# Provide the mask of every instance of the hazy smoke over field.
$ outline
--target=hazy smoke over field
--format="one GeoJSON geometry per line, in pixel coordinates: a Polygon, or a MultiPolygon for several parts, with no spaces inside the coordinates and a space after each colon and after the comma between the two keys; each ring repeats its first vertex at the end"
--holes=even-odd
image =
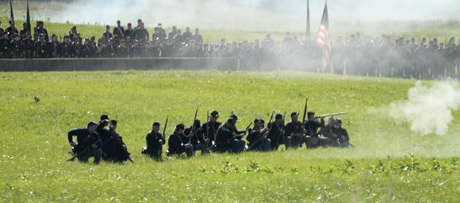
{"type": "MultiPolygon", "coordinates": [[[[91,23],[98,22],[104,24],[115,24],[116,20],[121,19],[125,25],[127,21],[135,22],[139,17],[143,19],[148,27],[153,27],[156,23],[161,22],[167,26],[175,25],[208,28],[253,30],[300,31],[305,30],[306,0],[290,0],[286,1],[270,0],[249,0],[243,1],[221,0],[160,0],[156,1],[140,0],[82,0],[74,2],[51,18],[56,21],[68,21],[76,23],[91,23]]],[[[355,0],[346,1],[334,0],[328,0],[330,18],[332,26],[337,22],[352,22],[359,23],[368,21],[391,20],[403,21],[456,18],[460,17],[456,9],[460,7],[460,1],[452,0],[440,0],[436,1],[420,0],[379,0],[375,1],[355,0]]],[[[316,31],[322,12],[325,0],[311,0],[311,12],[312,30],[316,31]]]]}
{"type": "Polygon", "coordinates": [[[426,134],[435,133],[438,135],[445,135],[448,131],[448,125],[453,121],[452,111],[456,111],[459,107],[460,103],[460,90],[458,86],[447,82],[437,83],[434,86],[430,87],[422,85],[421,82],[417,82],[415,86],[408,91],[408,100],[395,102],[390,105],[390,114],[394,120],[399,122],[406,121],[410,123],[411,127],[411,131],[424,135],[426,134]]]}

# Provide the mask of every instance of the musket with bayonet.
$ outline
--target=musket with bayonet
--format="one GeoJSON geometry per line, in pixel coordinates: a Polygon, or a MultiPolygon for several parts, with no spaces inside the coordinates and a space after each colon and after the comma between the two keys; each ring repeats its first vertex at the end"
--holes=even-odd
{"type": "Polygon", "coordinates": [[[197,106],[193,121],[193,122],[190,133],[189,138],[189,144],[191,144],[192,134],[193,132],[193,136],[195,134],[194,125],[197,117],[198,111],[198,106],[197,106]]]}
{"type": "Polygon", "coordinates": [[[303,115],[302,124],[304,124],[306,119],[307,112],[308,98],[306,98],[304,110],[303,114],[304,113],[303,115]]]}
{"type": "Polygon", "coordinates": [[[315,119],[320,118],[333,117],[334,116],[347,114],[347,112],[342,112],[340,113],[326,114],[325,115],[317,116],[316,115],[315,119]]]}

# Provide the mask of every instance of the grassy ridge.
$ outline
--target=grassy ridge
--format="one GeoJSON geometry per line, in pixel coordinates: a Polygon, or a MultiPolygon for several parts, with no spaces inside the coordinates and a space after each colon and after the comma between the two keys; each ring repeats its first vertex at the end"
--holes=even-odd
{"type": "Polygon", "coordinates": [[[458,161],[455,157],[460,153],[457,146],[460,114],[456,112],[448,135],[441,137],[434,135],[420,136],[409,131],[408,124],[397,124],[386,114],[374,109],[383,109],[392,102],[406,98],[407,90],[414,85],[414,81],[407,80],[349,77],[293,72],[273,72],[269,73],[201,71],[113,71],[99,72],[0,73],[0,191],[0,196],[6,197],[6,201],[50,201],[89,200],[106,201],[114,200],[129,201],[224,201],[260,202],[275,201],[372,201],[386,201],[390,200],[424,202],[428,200],[453,201],[460,197],[456,191],[459,183],[458,161]],[[157,163],[139,154],[145,143],[145,135],[155,119],[163,124],[167,114],[171,120],[167,132],[172,131],[174,125],[180,122],[191,125],[196,104],[200,106],[199,119],[206,120],[205,110],[220,110],[222,122],[233,111],[240,117],[238,128],[243,128],[256,117],[267,117],[272,110],[279,112],[302,111],[306,95],[310,98],[309,109],[321,114],[346,111],[350,113],[342,117],[356,148],[338,149],[297,150],[267,153],[250,153],[239,155],[213,155],[188,159],[166,158],[164,162],[157,163]],[[85,126],[89,120],[96,120],[104,113],[119,121],[118,131],[122,134],[136,163],[91,165],[64,162],[70,157],[66,134],[69,129],[85,126]],[[40,97],[40,102],[33,102],[36,96],[40,97]]]}

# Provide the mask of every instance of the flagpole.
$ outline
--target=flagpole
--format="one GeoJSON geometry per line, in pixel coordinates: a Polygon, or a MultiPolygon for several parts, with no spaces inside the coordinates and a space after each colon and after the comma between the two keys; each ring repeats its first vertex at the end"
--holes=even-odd
{"type": "Polygon", "coordinates": [[[311,39],[311,28],[310,19],[310,15],[309,0],[307,0],[307,19],[305,20],[307,20],[306,24],[307,22],[306,35],[306,42],[309,42],[311,39]]]}

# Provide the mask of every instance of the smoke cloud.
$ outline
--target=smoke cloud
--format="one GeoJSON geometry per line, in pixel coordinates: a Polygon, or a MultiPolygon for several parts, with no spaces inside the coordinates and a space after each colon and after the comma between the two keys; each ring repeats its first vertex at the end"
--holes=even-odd
{"type": "MultiPolygon", "coordinates": [[[[209,29],[228,29],[270,31],[304,31],[306,22],[306,0],[290,0],[286,1],[270,0],[248,0],[244,1],[222,0],[159,0],[155,1],[143,0],[79,0],[70,4],[64,9],[60,9],[49,17],[54,21],[69,21],[75,23],[89,23],[114,24],[119,19],[125,23],[135,21],[139,18],[143,19],[148,27],[154,27],[158,21],[169,27],[173,25],[199,27],[209,29]]],[[[361,0],[351,0],[347,1],[335,0],[329,0],[328,3],[331,25],[334,29],[334,23],[351,22],[358,23],[362,25],[366,22],[387,20],[402,21],[445,19],[456,19],[460,17],[457,10],[460,6],[460,1],[454,0],[440,0],[436,1],[420,0],[377,0],[373,1],[361,0]]],[[[318,27],[325,1],[311,0],[310,4],[312,28],[318,27]]]]}
{"type": "Polygon", "coordinates": [[[433,87],[424,86],[421,82],[417,82],[414,87],[408,91],[408,98],[407,100],[395,102],[391,104],[389,113],[394,120],[398,122],[409,122],[411,131],[424,135],[432,133],[436,133],[438,135],[445,135],[448,131],[448,125],[453,121],[452,111],[458,110],[460,103],[460,90],[458,86],[451,83],[445,82],[436,83],[433,87]]]}

